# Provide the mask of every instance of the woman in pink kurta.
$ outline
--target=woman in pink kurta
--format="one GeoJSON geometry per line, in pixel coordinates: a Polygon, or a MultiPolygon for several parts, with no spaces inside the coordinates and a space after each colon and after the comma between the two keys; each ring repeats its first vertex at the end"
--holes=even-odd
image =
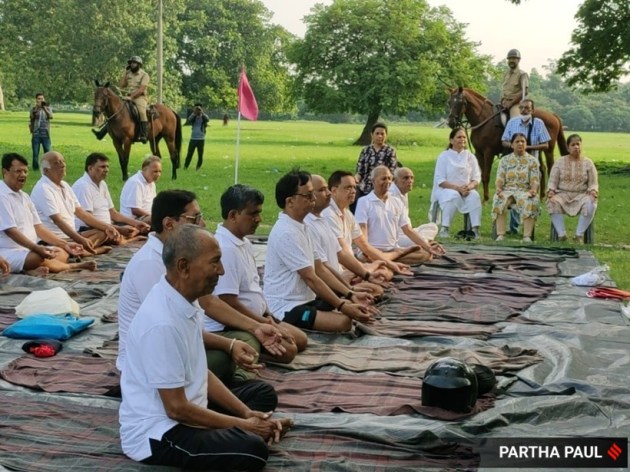
{"type": "Polygon", "coordinates": [[[582,141],[580,135],[575,134],[568,136],[567,143],[569,154],[560,158],[554,165],[550,174],[547,195],[547,208],[556,231],[560,240],[566,240],[566,232],[564,222],[564,215],[575,216],[579,214],[579,218],[575,236],[575,241],[581,241],[586,230],[592,222],[597,207],[598,191],[598,178],[597,171],[592,160],[581,155],[582,141]]]}

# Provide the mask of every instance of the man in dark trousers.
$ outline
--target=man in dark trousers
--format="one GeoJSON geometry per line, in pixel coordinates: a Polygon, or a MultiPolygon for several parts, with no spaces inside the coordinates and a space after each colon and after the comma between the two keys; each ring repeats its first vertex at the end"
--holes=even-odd
{"type": "Polygon", "coordinates": [[[208,116],[203,111],[200,103],[196,103],[192,112],[186,121],[186,125],[190,125],[192,129],[191,135],[184,167],[186,170],[189,166],[195,149],[196,149],[198,157],[196,168],[197,171],[202,166],[206,131],[209,120],[208,116]]]}

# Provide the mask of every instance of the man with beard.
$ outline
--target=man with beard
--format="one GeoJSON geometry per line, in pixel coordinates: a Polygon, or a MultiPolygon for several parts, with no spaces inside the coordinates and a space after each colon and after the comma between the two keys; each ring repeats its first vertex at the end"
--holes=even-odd
{"type": "MultiPolygon", "coordinates": [[[[140,121],[140,128],[136,138],[143,143],[147,143],[148,124],[147,111],[147,90],[150,80],[149,74],[142,69],[143,65],[142,59],[138,56],[133,56],[128,60],[128,64],[119,83],[120,88],[127,94],[123,99],[133,101],[137,108],[140,121]]],[[[107,124],[97,131],[93,130],[92,131],[100,141],[107,133],[107,124]]]]}
{"type": "Polygon", "coordinates": [[[521,58],[520,52],[516,49],[511,49],[507,55],[507,61],[509,69],[504,76],[502,84],[502,91],[501,104],[504,110],[508,112],[508,118],[516,118],[519,114],[518,105],[520,101],[526,98],[528,93],[528,74],[520,69],[519,65],[521,58]]]}

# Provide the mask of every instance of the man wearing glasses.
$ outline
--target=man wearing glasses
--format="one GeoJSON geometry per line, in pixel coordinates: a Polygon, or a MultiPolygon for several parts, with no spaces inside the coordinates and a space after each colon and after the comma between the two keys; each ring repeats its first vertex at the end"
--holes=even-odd
{"type": "Polygon", "coordinates": [[[264,279],[264,293],[270,312],[277,318],[300,328],[329,332],[340,332],[349,331],[352,327],[352,320],[367,322],[372,321],[372,313],[367,307],[354,303],[351,299],[354,292],[350,291],[343,297],[339,297],[317,274],[314,267],[316,260],[322,258],[316,252],[312,241],[304,223],[305,217],[314,209],[315,198],[311,176],[308,172],[295,169],[285,175],[277,182],[275,194],[277,204],[282,210],[269,236],[264,279]]]}
{"type": "Polygon", "coordinates": [[[123,187],[120,197],[120,210],[123,215],[149,223],[151,222],[151,208],[153,200],[156,195],[156,182],[160,178],[162,171],[161,159],[156,156],[149,156],[143,161],[141,170],[127,180],[123,187]]]}

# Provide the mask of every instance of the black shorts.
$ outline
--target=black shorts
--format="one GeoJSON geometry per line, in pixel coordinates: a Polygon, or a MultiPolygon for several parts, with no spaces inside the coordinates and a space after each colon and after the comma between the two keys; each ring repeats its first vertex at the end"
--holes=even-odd
{"type": "Polygon", "coordinates": [[[287,312],[285,312],[283,321],[302,329],[312,329],[317,315],[317,311],[333,311],[335,308],[331,305],[323,300],[315,299],[315,300],[297,306],[287,312]]]}

